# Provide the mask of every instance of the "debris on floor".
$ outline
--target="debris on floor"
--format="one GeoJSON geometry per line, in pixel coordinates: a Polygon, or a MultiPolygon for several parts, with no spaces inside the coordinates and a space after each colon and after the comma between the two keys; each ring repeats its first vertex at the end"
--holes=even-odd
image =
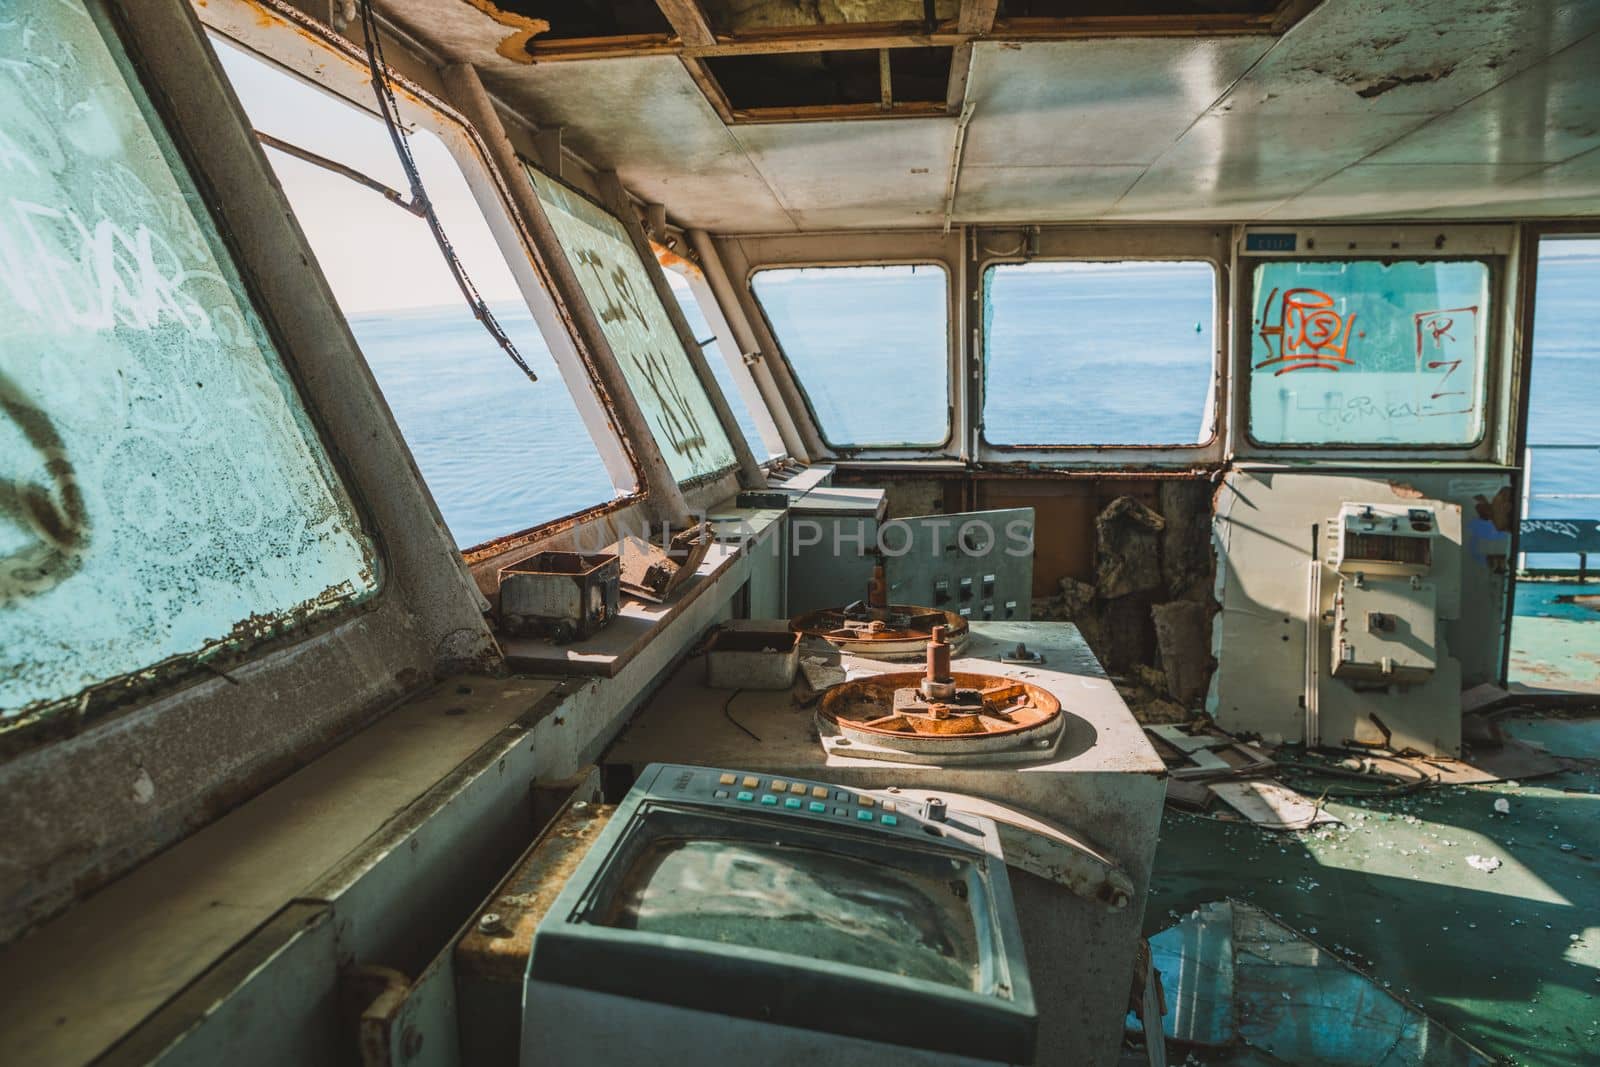
{"type": "Polygon", "coordinates": [[[1490,1058],[1415,1007],[1312,940],[1281,923],[1260,908],[1234,899],[1205,904],[1150,940],[1154,966],[1161,976],[1167,1010],[1163,1020],[1170,1062],[1179,1063],[1185,1049],[1200,1051],[1206,1064],[1310,1064],[1391,1067],[1469,1067],[1491,1064],[1490,1058]]]}
{"type": "Polygon", "coordinates": [[[1340,824],[1340,820],[1324,808],[1321,803],[1311,800],[1292,789],[1272,781],[1257,779],[1211,783],[1209,790],[1257,826],[1265,829],[1302,830],[1325,824],[1340,824]]]}
{"type": "Polygon", "coordinates": [[[1487,857],[1474,854],[1468,856],[1466,861],[1469,866],[1485,873],[1492,873],[1502,867],[1502,861],[1496,857],[1487,857]]]}

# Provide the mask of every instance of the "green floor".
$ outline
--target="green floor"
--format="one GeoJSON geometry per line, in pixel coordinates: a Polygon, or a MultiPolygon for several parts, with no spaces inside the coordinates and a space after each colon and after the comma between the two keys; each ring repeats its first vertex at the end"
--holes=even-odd
{"type": "Polygon", "coordinates": [[[1540,691],[1568,691],[1600,693],[1600,611],[1559,599],[1584,594],[1600,594],[1600,580],[1583,583],[1552,581],[1519,580],[1516,587],[1516,604],[1509,649],[1508,680],[1512,685],[1540,691]]]}
{"type": "MultiPolygon", "coordinates": [[[[1244,824],[1167,811],[1153,879],[1145,932],[1154,934],[1203,902],[1233,896],[1256,904],[1352,962],[1493,1056],[1512,1064],[1589,1067],[1600,1063],[1600,770],[1592,768],[1535,782],[1441,789],[1396,799],[1331,801],[1328,808],[1346,824],[1309,833],[1262,832],[1244,824]],[[1466,863],[1472,854],[1501,859],[1499,870],[1485,874],[1466,863]],[[1509,800],[1510,813],[1497,815],[1492,806],[1498,796],[1509,800]]],[[[1517,733],[1569,755],[1593,754],[1600,736],[1594,722],[1542,720],[1517,733]]]]}

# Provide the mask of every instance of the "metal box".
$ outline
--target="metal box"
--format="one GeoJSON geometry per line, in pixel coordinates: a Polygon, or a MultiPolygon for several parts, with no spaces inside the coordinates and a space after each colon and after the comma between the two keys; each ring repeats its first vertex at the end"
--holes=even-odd
{"type": "Polygon", "coordinates": [[[620,567],[616,554],[584,554],[562,551],[543,551],[500,569],[500,619],[502,627],[510,634],[545,636],[562,641],[590,636],[608,624],[618,612],[620,567]]]}
{"type": "Polygon", "coordinates": [[[788,689],[793,683],[799,663],[799,634],[787,629],[736,628],[719,630],[707,645],[706,659],[707,686],[718,689],[753,689],[776,690],[788,689]]]}
{"type": "Polygon", "coordinates": [[[1334,677],[1408,683],[1426,680],[1437,668],[1437,599],[1435,586],[1418,578],[1376,578],[1361,575],[1341,578],[1334,608],[1334,655],[1332,670],[1334,677]]]}

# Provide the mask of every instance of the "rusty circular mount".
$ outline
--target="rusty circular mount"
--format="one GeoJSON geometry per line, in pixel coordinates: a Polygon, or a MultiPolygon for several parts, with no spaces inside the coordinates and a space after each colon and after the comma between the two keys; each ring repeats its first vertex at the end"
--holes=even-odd
{"type": "Polygon", "coordinates": [[[955,699],[935,703],[924,701],[917,689],[925,676],[919,672],[900,672],[854,679],[834,686],[823,695],[817,716],[844,736],[867,742],[890,743],[913,738],[920,742],[974,741],[980,738],[1023,742],[1055,733],[1061,725],[1061,704],[1048,690],[1013,678],[983,674],[955,672],[952,676],[958,694],[955,699]]]}
{"type": "Polygon", "coordinates": [[[953,652],[959,652],[966,644],[969,627],[966,619],[958,614],[940,609],[910,605],[892,605],[887,609],[888,621],[871,621],[865,612],[849,612],[841,608],[822,609],[796,616],[790,623],[791,628],[805,635],[823,638],[844,652],[882,660],[914,660],[921,659],[934,626],[944,626],[953,652]]]}

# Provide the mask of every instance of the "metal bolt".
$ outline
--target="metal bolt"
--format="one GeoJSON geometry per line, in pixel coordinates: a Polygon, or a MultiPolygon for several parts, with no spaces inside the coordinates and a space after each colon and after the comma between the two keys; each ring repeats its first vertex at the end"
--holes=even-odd
{"type": "Polygon", "coordinates": [[[503,918],[499,913],[489,912],[481,916],[478,923],[479,932],[492,935],[500,935],[503,931],[503,918]]]}
{"type": "Polygon", "coordinates": [[[586,801],[577,801],[572,806],[572,810],[577,811],[583,811],[587,809],[588,805],[586,801]]]}

